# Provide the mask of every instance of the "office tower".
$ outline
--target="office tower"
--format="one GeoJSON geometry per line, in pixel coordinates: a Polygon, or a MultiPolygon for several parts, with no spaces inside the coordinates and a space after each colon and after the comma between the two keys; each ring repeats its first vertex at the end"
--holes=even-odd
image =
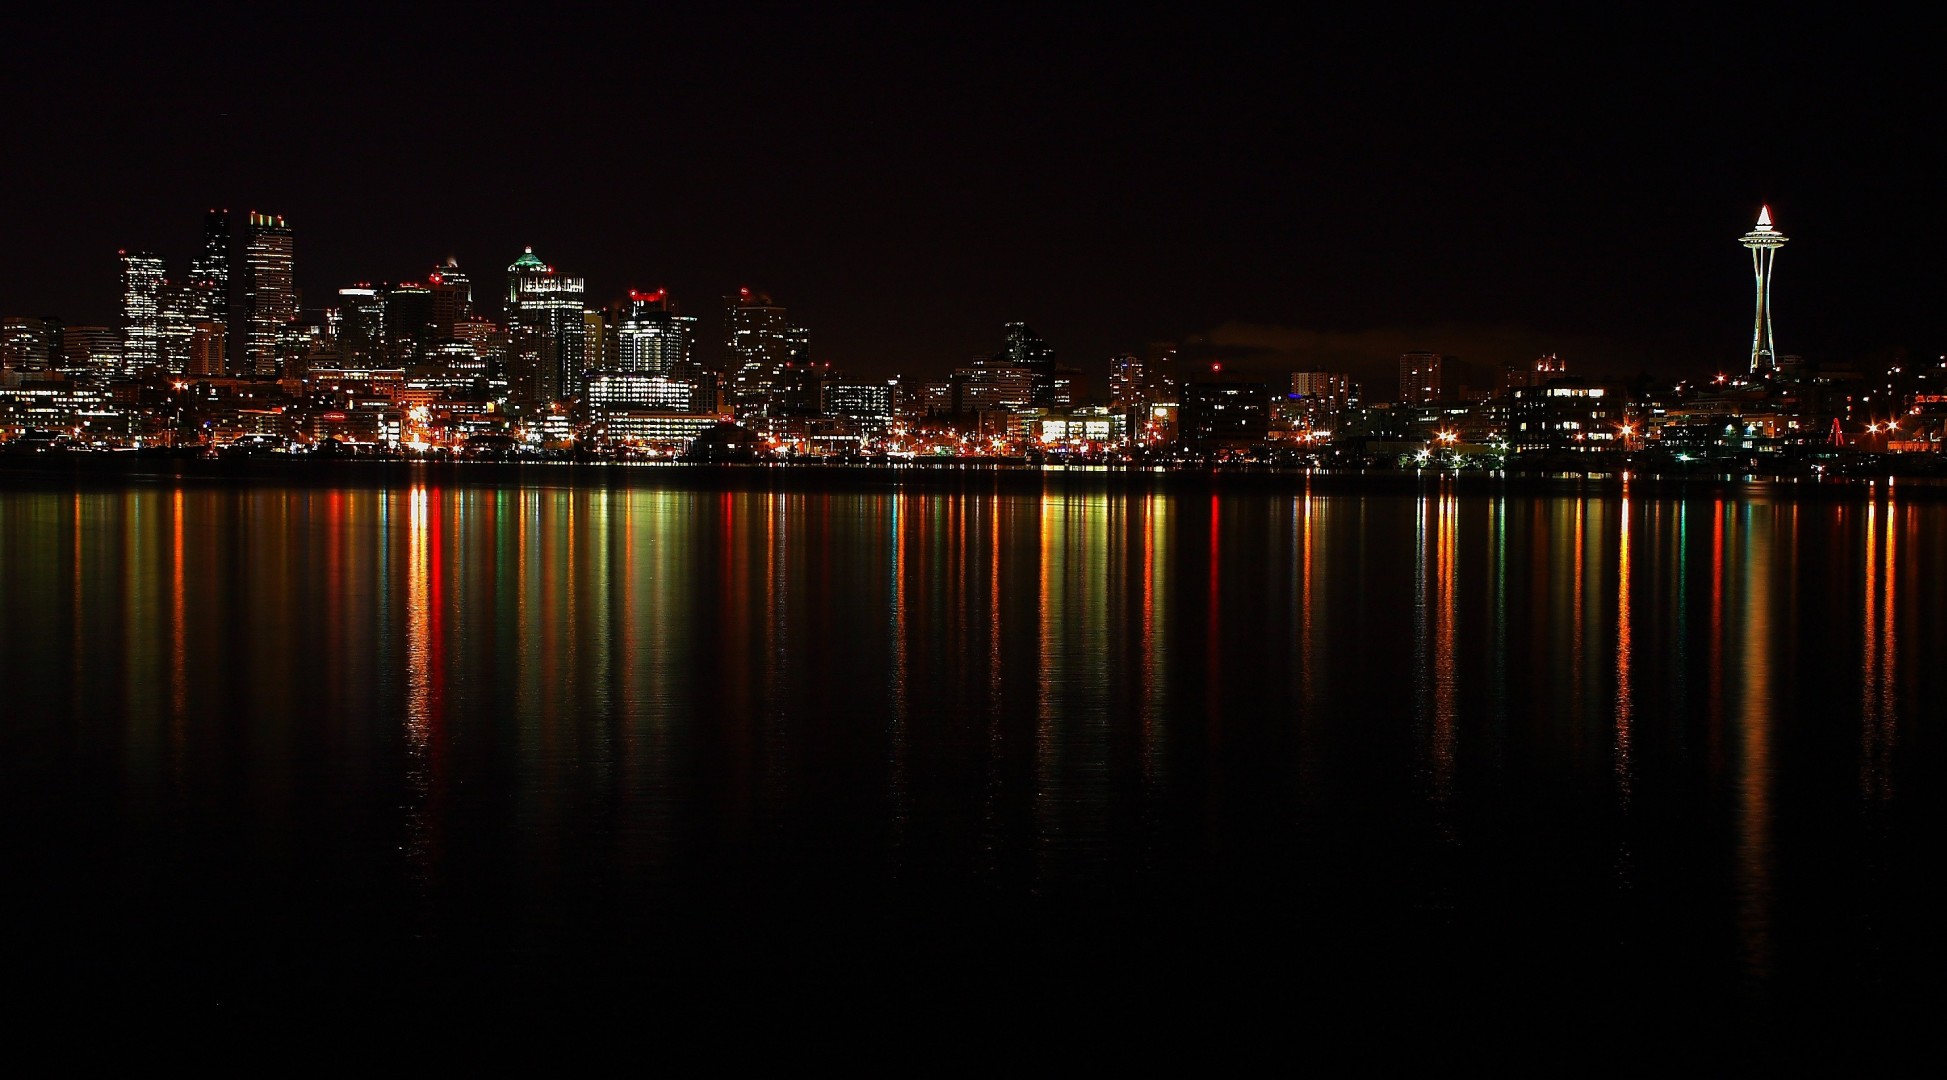
{"type": "Polygon", "coordinates": [[[1032,384],[1032,400],[1035,405],[1052,405],[1056,396],[1056,367],[1054,351],[1046,342],[1034,334],[1028,324],[1021,321],[1005,324],[1005,342],[1002,351],[992,358],[992,362],[1025,369],[1030,373],[1032,384]]]}
{"type": "Polygon", "coordinates": [[[1762,207],[1755,228],[1740,239],[1740,243],[1750,250],[1754,269],[1756,292],[1754,331],[1751,354],[1750,371],[1754,374],[1767,373],[1775,368],[1776,349],[1772,322],[1771,295],[1773,269],[1776,251],[1787,242],[1787,238],[1774,227],[1767,206],[1762,207]]]}
{"type": "Polygon", "coordinates": [[[200,313],[206,296],[193,285],[165,282],[161,293],[157,351],[160,370],[170,374],[182,374],[187,368],[196,325],[208,319],[200,313]]]}
{"type": "Polygon", "coordinates": [[[30,374],[43,373],[58,368],[62,354],[61,323],[57,317],[7,316],[0,320],[0,371],[30,374]]]}
{"type": "Polygon", "coordinates": [[[1322,411],[1330,413],[1343,409],[1348,403],[1352,395],[1352,380],[1348,374],[1337,372],[1310,371],[1293,373],[1290,378],[1290,394],[1316,403],[1322,411]]]}
{"type": "Polygon", "coordinates": [[[1448,383],[1451,358],[1429,352],[1414,352],[1401,355],[1399,362],[1399,403],[1407,405],[1421,405],[1437,403],[1451,399],[1448,383]]]}
{"type": "Polygon", "coordinates": [[[631,291],[617,324],[615,367],[622,371],[664,374],[688,369],[693,320],[672,313],[665,289],[651,293],[631,291]]]}
{"type": "Polygon", "coordinates": [[[1206,451],[1245,448],[1264,441],[1267,435],[1269,420],[1269,395],[1267,387],[1259,382],[1192,381],[1184,387],[1179,432],[1180,439],[1194,449],[1206,451]]]}
{"type": "Polygon", "coordinates": [[[383,289],[367,284],[338,289],[338,305],[335,316],[330,321],[332,336],[336,339],[343,361],[347,366],[360,367],[378,366],[384,352],[386,340],[386,304],[383,289]]]}
{"type": "Polygon", "coordinates": [[[298,317],[298,301],[295,287],[293,235],[282,216],[252,212],[248,215],[244,257],[246,338],[241,372],[261,376],[275,376],[279,371],[281,340],[284,328],[298,317]]]}
{"type": "Polygon", "coordinates": [[[226,371],[225,352],[226,327],[224,323],[214,320],[206,320],[196,324],[191,341],[186,373],[193,376],[222,376],[226,371]]]}
{"type": "Polygon", "coordinates": [[[109,375],[122,370],[122,334],[115,328],[96,326],[75,326],[64,329],[62,354],[59,364],[61,370],[68,373],[86,373],[98,375],[109,375]]]}
{"type": "Polygon", "coordinates": [[[160,366],[159,341],[160,337],[162,293],[165,282],[163,259],[151,253],[121,251],[122,303],[121,321],[123,367],[126,372],[139,373],[153,371],[160,366]]]}
{"type": "Polygon", "coordinates": [[[384,290],[384,346],[380,360],[387,367],[402,367],[415,363],[424,355],[427,346],[433,335],[435,294],[429,286],[416,282],[403,282],[384,290]]]}
{"type": "Polygon", "coordinates": [[[199,320],[220,323],[225,329],[225,340],[231,319],[230,232],[228,210],[211,209],[206,214],[201,253],[192,261],[188,285],[196,293],[195,314],[199,320]]]}
{"type": "Polygon", "coordinates": [[[580,366],[585,359],[584,280],[561,274],[534,255],[530,246],[509,268],[507,310],[508,336],[507,371],[512,399],[523,404],[543,404],[572,397],[578,391],[581,377],[580,366]]]}
{"type": "Polygon", "coordinates": [[[588,308],[583,311],[584,347],[583,366],[585,371],[603,370],[612,366],[613,359],[609,352],[609,334],[610,324],[603,310],[598,308],[588,308]]]}
{"type": "Polygon", "coordinates": [[[770,296],[744,288],[725,298],[725,331],[726,367],[732,377],[734,394],[740,409],[761,410],[778,385],[786,363],[808,346],[808,334],[790,325],[786,309],[773,303],[770,296]]]}
{"type": "Polygon", "coordinates": [[[428,285],[432,294],[432,330],[436,340],[449,340],[454,338],[456,325],[470,317],[472,313],[472,297],[470,279],[459,267],[456,259],[449,257],[444,263],[428,275],[428,285]]]}

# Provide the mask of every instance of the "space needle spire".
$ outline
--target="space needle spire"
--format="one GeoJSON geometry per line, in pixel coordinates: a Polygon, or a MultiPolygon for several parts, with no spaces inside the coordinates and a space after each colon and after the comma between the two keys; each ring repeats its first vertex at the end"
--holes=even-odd
{"type": "Polygon", "coordinates": [[[1741,237],[1741,244],[1751,251],[1756,285],[1756,302],[1750,370],[1752,374],[1769,373],[1776,368],[1776,352],[1771,309],[1771,287],[1775,254],[1778,248],[1787,242],[1787,237],[1774,228],[1768,206],[1762,206],[1755,228],[1741,237]]]}

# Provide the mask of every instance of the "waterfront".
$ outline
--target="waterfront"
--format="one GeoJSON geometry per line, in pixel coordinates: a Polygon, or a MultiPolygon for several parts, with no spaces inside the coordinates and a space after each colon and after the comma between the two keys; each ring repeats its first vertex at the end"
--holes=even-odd
{"type": "Polygon", "coordinates": [[[1501,493],[1426,476],[1366,494],[1294,478],[1248,490],[971,482],[949,489],[715,490],[679,478],[618,488],[417,482],[361,486],[181,483],[0,490],[0,684],[8,688],[3,772],[15,924],[43,930],[21,958],[30,977],[122,994],[305,1000],[334,993],[683,994],[702,987],[903,986],[968,995],[1046,980],[1168,1000],[1250,993],[1260,1001],[1591,1012],[1753,1024],[1920,1008],[1900,999],[1942,956],[1927,891],[1940,747],[1927,729],[1941,694],[1947,507],[1882,487],[1828,500],[1731,487],[1688,499],[1613,483],[1592,494],[1501,493]]]}

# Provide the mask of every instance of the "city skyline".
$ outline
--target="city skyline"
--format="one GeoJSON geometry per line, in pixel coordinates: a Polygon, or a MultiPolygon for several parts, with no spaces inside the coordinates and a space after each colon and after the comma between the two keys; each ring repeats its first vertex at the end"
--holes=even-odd
{"type": "MultiPolygon", "coordinates": [[[[1746,288],[1708,238],[1749,224],[1749,206],[1766,202],[1793,223],[1795,258],[1779,299],[1794,311],[1781,350],[1824,361],[1939,352],[1940,271],[1900,239],[1905,218],[1929,196],[1930,152],[1885,104],[1908,95],[1909,67],[1842,47],[1806,57],[1806,25],[1705,26],[1680,44],[1628,27],[1521,26],[1494,46],[1430,17],[1397,34],[1362,24],[1158,22],[1107,32],[1082,18],[1053,19],[1028,36],[940,16],[810,18],[760,7],[736,16],[669,15],[670,60],[625,94],[602,78],[621,45],[580,39],[574,65],[550,57],[546,30],[526,48],[490,26],[457,27],[439,48],[410,20],[365,47],[377,61],[417,47],[425,66],[375,63],[354,96],[390,104],[348,118],[271,79],[261,100],[236,99],[228,87],[271,59],[250,55],[185,74],[157,67],[157,43],[178,40],[181,28],[107,27],[81,52],[52,43],[7,77],[44,88],[77,65],[97,75],[9,121],[74,133],[66,153],[0,180],[19,218],[12,265],[0,269],[0,310],[107,324],[115,287],[101,260],[117,248],[189,255],[194,207],[271,208],[303,234],[296,285],[311,299],[364,279],[414,279],[449,254],[477,275],[532,243],[601,297],[664,288],[707,320],[713,296],[746,283],[787,298],[819,332],[821,358],[865,374],[948,369],[987,349],[992,323],[1027,320],[1070,362],[1091,365],[1157,340],[1181,340],[1247,365],[1383,369],[1402,352],[1428,349],[1492,364],[1555,351],[1601,370],[1708,374],[1743,353],[1746,288]],[[478,105],[498,82],[468,57],[510,53],[565,106],[504,118],[478,105]],[[1776,60],[1764,90],[1746,87],[1719,54],[1759,34],[1776,60]],[[989,56],[1009,77],[955,79],[938,57],[989,56]],[[156,118],[105,142],[97,134],[145,93],[156,118]],[[832,48],[815,61],[794,56],[782,41],[814,29],[832,48]],[[1741,141],[1732,133],[1753,123],[1767,138],[1741,141]],[[932,52],[895,47],[910,32],[932,52]]],[[[281,41],[277,64],[308,71],[328,62],[320,28],[274,17],[258,28],[281,41]]],[[[215,25],[219,54],[241,33],[215,25]]]]}

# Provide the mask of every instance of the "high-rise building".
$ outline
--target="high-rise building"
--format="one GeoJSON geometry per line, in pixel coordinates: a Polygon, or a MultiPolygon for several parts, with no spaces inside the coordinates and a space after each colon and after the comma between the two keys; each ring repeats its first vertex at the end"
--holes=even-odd
{"type": "Polygon", "coordinates": [[[352,367],[379,366],[384,355],[386,339],[386,306],[384,291],[367,283],[338,289],[338,309],[331,325],[344,365],[352,367]]]}
{"type": "Polygon", "coordinates": [[[1002,350],[992,358],[990,362],[1025,369],[1030,373],[1033,390],[1033,403],[1039,405],[1054,404],[1056,365],[1054,350],[1023,321],[1005,324],[1005,343],[1002,350]]]}
{"type": "Polygon", "coordinates": [[[580,367],[585,359],[584,280],[563,275],[534,255],[530,247],[508,267],[507,323],[509,336],[507,366],[511,397],[524,404],[543,404],[572,397],[578,392],[582,374],[580,367]]]}
{"type": "Polygon", "coordinates": [[[1110,375],[1110,403],[1113,408],[1133,409],[1173,400],[1173,371],[1178,348],[1171,342],[1152,343],[1144,356],[1128,353],[1112,359],[1110,375]]]}
{"type": "Polygon", "coordinates": [[[226,324],[215,320],[207,320],[196,324],[190,346],[187,368],[187,374],[194,376],[222,376],[226,371],[225,352],[226,324]]]}
{"type": "Polygon", "coordinates": [[[0,371],[18,373],[38,374],[60,367],[63,347],[62,322],[55,317],[7,316],[0,320],[0,371]]]}
{"type": "Polygon", "coordinates": [[[1787,238],[1773,226],[1768,206],[1762,206],[1755,228],[1739,240],[1751,253],[1755,277],[1756,293],[1754,331],[1751,353],[1750,371],[1755,374],[1772,372],[1776,366],[1776,350],[1772,319],[1771,293],[1774,261],[1777,250],[1787,242],[1787,238]]]}
{"type": "Polygon", "coordinates": [[[1401,355],[1399,362],[1399,403],[1407,405],[1433,404],[1445,399],[1443,388],[1444,367],[1448,358],[1432,352],[1412,352],[1401,355]]]}
{"type": "Polygon", "coordinates": [[[614,361],[610,349],[610,332],[612,325],[605,311],[600,308],[585,308],[583,314],[583,370],[589,372],[612,368],[614,361]]]}
{"type": "Polygon", "coordinates": [[[617,351],[612,366],[622,371],[664,374],[686,369],[690,360],[693,320],[671,312],[666,289],[653,292],[632,291],[622,308],[616,328],[617,351]]]}
{"type": "Polygon", "coordinates": [[[1350,375],[1341,372],[1308,371],[1293,373],[1290,378],[1290,392],[1288,400],[1294,407],[1293,411],[1297,419],[1314,428],[1332,427],[1349,404],[1353,394],[1353,385],[1350,375]]]}
{"type": "Polygon", "coordinates": [[[298,298],[295,286],[293,234],[282,216],[251,212],[248,216],[244,256],[246,338],[242,372],[268,377],[278,374],[284,328],[298,317],[298,298]]]}
{"type": "Polygon", "coordinates": [[[429,342],[433,337],[435,295],[431,288],[418,282],[401,282],[384,291],[385,326],[383,358],[388,367],[401,367],[418,362],[424,355],[429,342]]]}
{"type": "Polygon", "coordinates": [[[455,337],[454,327],[472,315],[472,297],[470,280],[459,267],[456,259],[450,257],[428,275],[428,285],[432,293],[432,327],[436,340],[449,340],[455,337]]]}
{"type": "Polygon", "coordinates": [[[165,282],[161,293],[158,338],[159,369],[170,374],[182,374],[187,368],[196,326],[207,318],[199,314],[205,297],[194,285],[165,282]]]}
{"type": "Polygon", "coordinates": [[[165,284],[164,264],[162,258],[149,252],[127,252],[118,252],[121,263],[122,303],[121,307],[122,357],[125,372],[142,373],[156,370],[161,365],[160,342],[162,295],[165,284]]]}
{"type": "Polygon", "coordinates": [[[198,256],[192,260],[188,285],[196,294],[195,313],[199,320],[219,323],[225,328],[225,341],[231,318],[230,230],[228,210],[211,209],[206,213],[202,249],[198,256]]]}
{"type": "Polygon", "coordinates": [[[1544,355],[1529,363],[1511,362],[1503,366],[1500,390],[1504,393],[1518,387],[1540,387],[1549,381],[1566,375],[1566,362],[1554,353],[1544,355]]]}
{"type": "Polygon", "coordinates": [[[122,371],[122,334],[114,328],[98,326],[73,326],[64,329],[62,355],[58,365],[64,372],[109,375],[122,371]]]}
{"type": "Polygon", "coordinates": [[[725,298],[725,332],[726,366],[732,378],[733,390],[739,410],[762,411],[779,385],[786,364],[808,348],[808,334],[790,324],[786,309],[773,303],[768,295],[745,288],[725,298]]]}

